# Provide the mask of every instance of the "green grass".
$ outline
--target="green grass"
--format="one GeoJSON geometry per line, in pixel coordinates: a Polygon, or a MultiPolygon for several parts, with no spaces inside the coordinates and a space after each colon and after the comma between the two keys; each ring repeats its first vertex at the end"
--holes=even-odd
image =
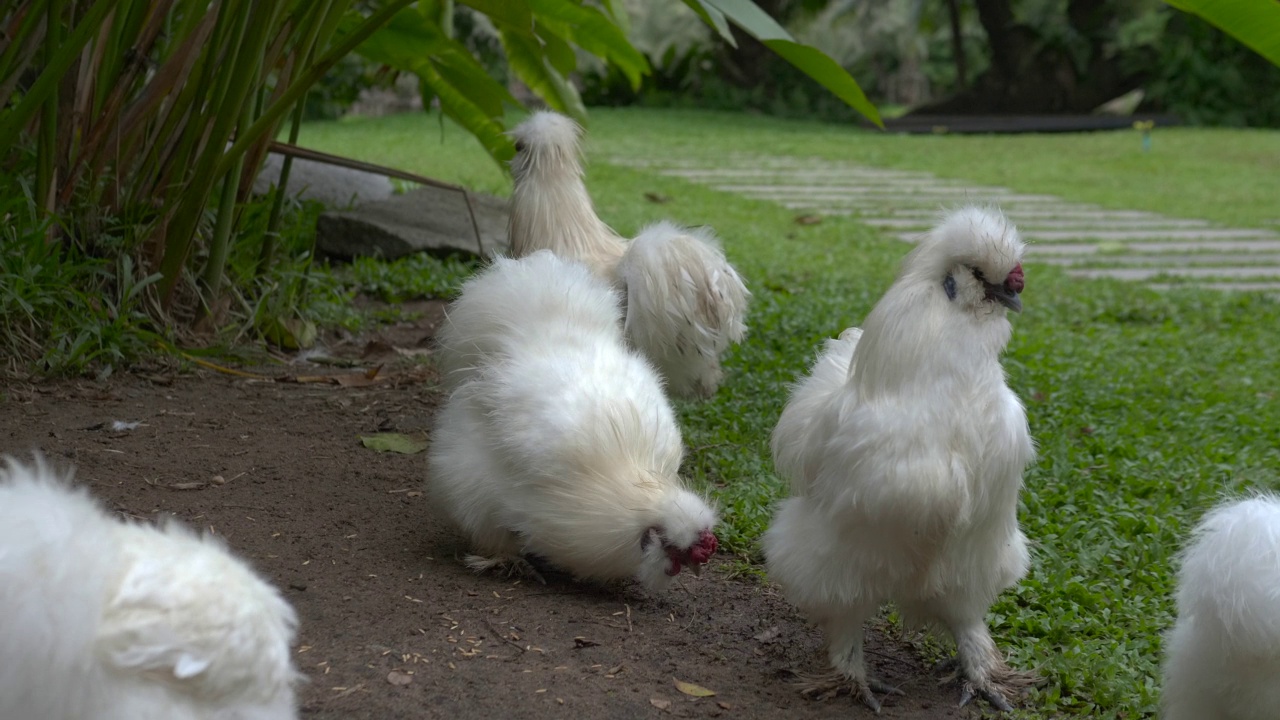
{"type": "MultiPolygon", "coordinates": [[[[1159,293],[1135,284],[1070,279],[1057,268],[1033,264],[1005,364],[1013,388],[1025,400],[1040,459],[1028,473],[1020,518],[1035,547],[1032,573],[991,610],[994,632],[1017,666],[1038,667],[1048,681],[1028,702],[1030,718],[1076,715],[1101,718],[1152,717],[1157,707],[1161,632],[1171,625],[1174,556],[1191,525],[1221,496],[1254,487],[1280,488],[1280,303],[1262,296],[1182,289],[1159,293]]],[[[1141,155],[1136,133],[1005,137],[894,137],[828,126],[712,113],[597,110],[592,115],[589,182],[602,216],[624,234],[660,217],[714,225],[754,293],[749,338],[729,359],[726,384],[712,402],[680,405],[691,476],[713,489],[725,513],[723,538],[728,549],[758,562],[757,540],[785,486],[773,473],[767,441],[794,378],[805,371],[819,342],[860,321],[889,284],[907,247],[845,217],[801,227],[784,208],[601,162],[604,157],[676,156],[714,158],[732,151],[838,159],[917,170],[1097,203],[1258,226],[1279,215],[1280,178],[1266,163],[1280,154],[1280,132],[1158,129],[1153,154],[1141,155]],[[673,200],[660,206],[645,200],[645,192],[661,192],[673,200]]],[[[467,142],[439,145],[434,120],[420,115],[306,126],[302,143],[504,192],[505,182],[479,148],[467,142]]]]}

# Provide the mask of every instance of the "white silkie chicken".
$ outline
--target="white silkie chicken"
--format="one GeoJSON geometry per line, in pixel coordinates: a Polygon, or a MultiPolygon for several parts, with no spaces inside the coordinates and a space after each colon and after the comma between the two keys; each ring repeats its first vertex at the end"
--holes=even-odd
{"type": "Polygon", "coordinates": [[[654,364],[672,392],[681,397],[707,397],[714,394],[722,378],[721,355],[746,335],[745,317],[750,294],[710,230],[684,228],[665,221],[646,227],[633,241],[620,237],[598,217],[586,188],[579,149],[580,126],[567,117],[547,111],[536,113],[513,130],[518,152],[511,165],[514,181],[510,220],[511,253],[518,258],[542,249],[586,263],[596,274],[624,293],[626,338],[654,364]]]}
{"type": "Polygon", "coordinates": [[[74,489],[42,463],[29,467],[10,461],[0,471],[0,718],[7,720],[292,720],[297,717],[290,647],[296,626],[295,612],[278,593],[215,540],[198,536],[172,522],[161,528],[115,520],[83,491],[74,489]]]}
{"type": "Polygon", "coordinates": [[[851,328],[827,345],[810,374],[794,391],[772,436],[775,468],[791,482],[791,497],[781,503],[763,540],[769,575],[824,633],[837,684],[852,683],[854,694],[877,712],[881,705],[871,691],[896,692],[868,676],[863,657],[863,625],[885,601],[895,601],[906,620],[944,625],[956,640],[962,706],[979,695],[999,709],[1007,709],[1016,689],[1030,679],[1008,668],[985,623],[985,614],[999,592],[1021,579],[1029,566],[1028,550],[1016,516],[1022,473],[1035,454],[1023,406],[1007,385],[999,358],[1012,334],[1006,310],[1021,311],[1023,245],[1015,228],[998,211],[969,207],[952,213],[904,260],[899,277],[859,328],[851,328]]]}
{"type": "Polygon", "coordinates": [[[1220,506],[1208,514],[1194,532],[1194,540],[1183,557],[1177,593],[1178,620],[1167,640],[1162,702],[1164,720],[1275,720],[1280,717],[1280,496],[1264,495],[1220,506]]]}
{"type": "Polygon", "coordinates": [[[519,260],[502,258],[466,283],[441,332],[439,354],[453,390],[436,421],[429,461],[428,496],[467,535],[474,553],[467,563],[478,570],[500,565],[529,570],[523,556],[536,556],[582,579],[601,581],[633,577],[651,590],[663,589],[686,565],[697,574],[716,550],[716,514],[702,498],[686,489],[678,475],[683,449],[674,414],[655,371],[644,358],[626,346],[619,325],[619,297],[583,265],[542,251],[519,260]]]}

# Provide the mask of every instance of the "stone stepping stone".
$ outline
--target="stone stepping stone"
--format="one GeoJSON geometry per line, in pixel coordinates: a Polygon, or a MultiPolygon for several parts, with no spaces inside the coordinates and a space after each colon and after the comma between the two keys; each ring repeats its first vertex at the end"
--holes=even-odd
{"type": "MultiPolygon", "coordinates": [[[[714,189],[722,191],[755,196],[766,195],[771,199],[787,199],[793,196],[805,197],[814,195],[840,197],[844,196],[877,195],[896,196],[907,191],[928,196],[933,195],[950,200],[957,195],[997,198],[1016,195],[1013,191],[1003,188],[982,188],[980,192],[968,187],[921,186],[914,188],[895,187],[877,183],[872,185],[807,185],[719,184],[710,186],[714,189]]],[[[1060,199],[1049,196],[1035,196],[1055,201],[1060,199]]]]}
{"type": "MultiPolygon", "coordinates": [[[[1201,251],[1224,252],[1280,252],[1280,240],[1248,240],[1244,241],[1222,241],[1148,242],[1122,245],[1123,252],[1135,252],[1155,254],[1171,252],[1190,252],[1201,251]]],[[[1028,255],[1038,256],[1092,254],[1113,250],[1110,246],[1085,243],[1041,243],[1029,245],[1027,249],[1028,255]]]]}
{"type": "Polygon", "coordinates": [[[1280,281],[1280,266],[1262,267],[1240,267],[1165,267],[1143,268],[1098,268],[1069,270],[1068,274],[1074,277],[1093,278],[1109,278],[1125,280],[1144,280],[1159,276],[1170,276],[1192,278],[1212,278],[1216,279],[1231,278],[1275,278],[1280,281]]]}
{"type": "MultiPolygon", "coordinates": [[[[1068,230],[1086,231],[1098,229],[1153,229],[1160,228],[1167,229],[1205,227],[1209,226],[1208,221],[1188,219],[1145,219],[1123,218],[1101,221],[1095,218],[1082,216],[1075,218],[1034,218],[1024,221],[1012,218],[1022,233],[1068,230]]],[[[929,215],[916,218],[892,218],[858,217],[859,222],[877,227],[895,229],[929,229],[935,219],[929,215]]]]}
{"type": "MultiPolygon", "coordinates": [[[[1222,229],[1207,228],[1203,229],[1139,230],[1119,230],[1085,229],[1074,231],[1060,231],[1050,230],[1035,232],[1022,232],[1024,238],[1032,242],[1041,241],[1060,241],[1069,240],[1118,242],[1127,241],[1158,240],[1176,240],[1180,239],[1208,241],[1213,240],[1268,239],[1280,240],[1280,234],[1265,229],[1222,229]]],[[[915,233],[902,233],[897,236],[904,241],[914,242],[919,235],[915,233]]]]}
{"type": "MultiPolygon", "coordinates": [[[[1144,211],[1112,210],[1090,205],[1063,204],[1055,205],[1034,205],[1007,212],[1020,227],[1032,219],[1068,221],[1072,220],[1089,221],[1099,224],[1116,222],[1158,221],[1164,223],[1176,222],[1207,226],[1208,222],[1203,220],[1182,218],[1172,218],[1144,211]]],[[[898,218],[924,218],[931,224],[943,211],[942,207],[934,208],[905,207],[897,208],[884,207],[862,212],[845,208],[833,208],[826,214],[839,215],[858,214],[860,221],[875,217],[898,218]]]]}
{"type": "Polygon", "coordinates": [[[1210,283],[1196,283],[1192,285],[1180,283],[1149,283],[1148,286],[1157,290],[1170,290],[1182,288],[1193,287],[1222,291],[1232,291],[1267,292],[1280,295],[1280,282],[1269,283],[1265,282],[1217,283],[1210,283]]]}
{"type": "Polygon", "coordinates": [[[1086,263],[1103,263],[1115,265],[1158,265],[1187,266],[1193,265],[1210,266],[1227,266],[1245,264],[1264,266],[1269,265],[1280,266],[1280,252],[1273,254],[1230,254],[1206,253],[1179,255],[1158,254],[1154,253],[1139,255],[1113,255],[1109,254],[1098,256],[1083,254],[1056,256],[1035,256],[1035,262],[1052,265],[1071,266],[1086,263]]]}
{"type": "Polygon", "coordinates": [[[689,155],[683,158],[611,158],[614,164],[649,170],[748,198],[773,202],[792,210],[853,218],[908,242],[916,242],[947,209],[969,202],[998,204],[1018,226],[1029,243],[1028,258],[1047,265],[1063,266],[1074,277],[1145,281],[1162,276],[1203,279],[1202,286],[1238,290],[1280,291],[1280,232],[1266,229],[1221,227],[1202,219],[1171,217],[1147,211],[1112,209],[1086,203],[1072,203],[1050,195],[1017,192],[1001,187],[976,185],[923,172],[875,168],[814,158],[765,156],[738,153],[710,162],[689,155]]]}

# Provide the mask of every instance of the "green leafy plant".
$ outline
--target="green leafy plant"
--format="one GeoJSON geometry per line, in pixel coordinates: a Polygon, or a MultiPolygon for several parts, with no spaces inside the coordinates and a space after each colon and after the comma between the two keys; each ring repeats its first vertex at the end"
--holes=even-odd
{"type": "MultiPolygon", "coordinates": [[[[279,201],[268,232],[251,238],[243,222],[251,188],[271,143],[292,112],[291,133],[296,133],[309,89],[353,51],[376,64],[416,75],[427,99],[479,141],[493,159],[502,164],[513,154],[503,117],[519,104],[467,44],[455,39],[453,0],[225,0],[212,4],[195,0],[21,0],[0,10],[0,160],[12,171],[20,153],[34,146],[33,204],[47,217],[67,219],[42,225],[51,243],[78,237],[87,247],[97,245],[97,215],[122,219],[120,242],[109,245],[112,256],[127,255],[154,283],[156,316],[220,322],[219,308],[226,305],[227,262],[237,244],[261,241],[257,273],[270,272],[275,255],[279,201]]],[[[634,86],[649,69],[646,59],[629,43],[612,2],[595,3],[578,0],[461,0],[472,12],[486,16],[496,29],[509,71],[555,108],[580,118],[586,113],[569,76],[576,68],[578,50],[595,56],[621,71],[634,86]]],[[[851,78],[820,53],[799,44],[748,0],[685,0],[725,35],[730,21],[759,38],[864,113],[876,113],[851,78]]]]}

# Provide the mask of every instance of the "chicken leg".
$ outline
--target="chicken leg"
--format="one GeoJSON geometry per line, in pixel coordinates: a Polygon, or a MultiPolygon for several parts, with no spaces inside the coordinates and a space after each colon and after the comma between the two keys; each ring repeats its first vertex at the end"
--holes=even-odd
{"type": "Polygon", "coordinates": [[[864,636],[864,623],[874,609],[865,607],[843,608],[841,612],[817,619],[828,641],[828,653],[833,672],[821,676],[805,678],[801,690],[803,694],[814,696],[827,694],[851,685],[851,694],[874,712],[880,713],[881,703],[874,693],[903,695],[901,690],[880,681],[867,673],[863,648],[864,636]]]}
{"type": "Polygon", "coordinates": [[[1010,700],[1017,697],[1021,690],[1034,682],[1035,674],[1015,670],[1009,667],[995,644],[985,623],[980,619],[949,624],[957,646],[957,665],[955,679],[960,681],[961,689],[960,706],[965,706],[976,697],[980,697],[1002,712],[1013,711],[1010,700]]]}

